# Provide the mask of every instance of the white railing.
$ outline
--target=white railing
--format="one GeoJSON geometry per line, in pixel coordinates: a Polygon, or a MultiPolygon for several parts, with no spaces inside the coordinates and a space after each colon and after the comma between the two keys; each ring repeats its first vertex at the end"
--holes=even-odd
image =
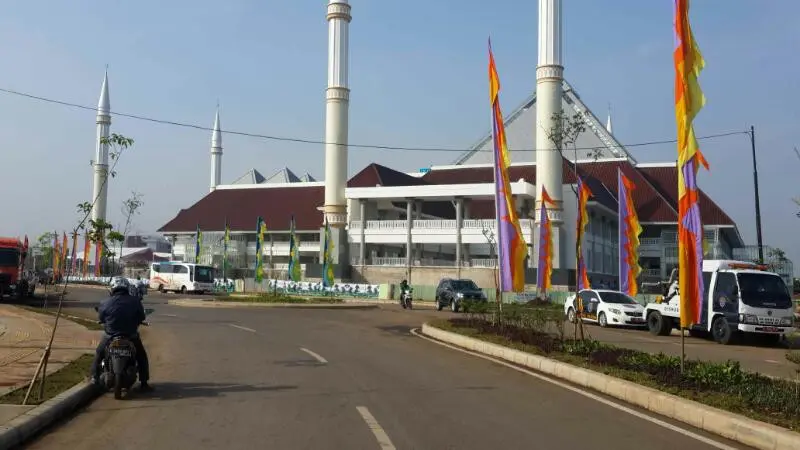
{"type": "Polygon", "coordinates": [[[368,264],[371,263],[371,265],[390,266],[406,266],[406,258],[402,257],[373,257],[367,261],[368,264]]]}
{"type": "Polygon", "coordinates": [[[643,247],[660,247],[661,245],[661,238],[641,238],[640,241],[640,245],[643,247]]]}
{"type": "Polygon", "coordinates": [[[481,259],[473,259],[469,261],[471,267],[493,268],[497,267],[497,259],[491,258],[485,258],[481,259]]]}
{"type": "MultiPolygon", "coordinates": [[[[416,219],[412,221],[412,229],[434,229],[455,230],[457,224],[456,220],[446,219],[416,219]]],[[[365,230],[405,230],[408,223],[404,220],[367,220],[365,230]]],[[[462,229],[488,229],[493,230],[496,226],[496,221],[493,219],[464,219],[462,229]]],[[[534,225],[534,221],[530,219],[520,219],[520,225],[523,230],[531,230],[534,225]]],[[[361,230],[364,226],[364,221],[358,220],[354,220],[349,223],[349,230],[361,230]]]]}

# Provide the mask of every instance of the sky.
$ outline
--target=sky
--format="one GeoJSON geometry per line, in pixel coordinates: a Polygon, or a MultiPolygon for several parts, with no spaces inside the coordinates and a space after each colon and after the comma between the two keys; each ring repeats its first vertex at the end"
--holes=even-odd
{"type": "MultiPolygon", "coordinates": [[[[110,1],[74,0],[68,2],[4,0],[0,22],[0,88],[93,107],[97,104],[104,70],[108,67],[112,111],[211,127],[218,101],[223,130],[323,141],[327,54],[326,1],[233,0],[110,1]]],[[[501,105],[510,112],[534,90],[537,40],[537,2],[533,0],[407,0],[403,2],[351,0],[353,19],[350,28],[350,143],[464,150],[489,130],[486,40],[490,35],[502,84],[501,105]]],[[[756,129],[764,243],[784,249],[800,271],[799,207],[791,201],[800,191],[793,182],[800,166],[792,147],[800,144],[800,91],[797,86],[800,2],[773,0],[694,0],[690,13],[695,35],[707,63],[700,81],[708,102],[694,123],[698,136],[756,129]]],[[[672,0],[564,0],[564,75],[598,117],[604,118],[611,103],[615,135],[624,145],[675,138],[672,0]]],[[[79,219],[75,205],[91,199],[96,113],[0,92],[0,186],[7,195],[0,216],[0,235],[36,236],[48,230],[71,230],[79,219]]],[[[144,203],[131,231],[152,232],[209,192],[211,132],[115,116],[111,131],[134,139],[135,145],[121,158],[109,187],[108,214],[111,223],[122,224],[122,202],[134,191],[142,194],[144,203]]],[[[756,242],[750,137],[742,134],[700,142],[712,170],[700,176],[699,185],[736,221],[747,244],[756,242]]],[[[322,179],[324,173],[323,146],[223,134],[223,183],[231,182],[253,167],[267,176],[284,167],[322,179]]],[[[454,161],[459,151],[402,151],[350,148],[349,169],[351,175],[373,161],[405,172],[454,161]]],[[[675,161],[675,145],[634,146],[630,150],[640,162],[675,161]]]]}

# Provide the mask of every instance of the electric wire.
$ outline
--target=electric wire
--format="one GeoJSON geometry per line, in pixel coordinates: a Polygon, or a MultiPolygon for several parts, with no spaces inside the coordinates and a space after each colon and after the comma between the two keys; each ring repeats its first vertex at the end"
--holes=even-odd
{"type": "MultiPolygon", "coordinates": [[[[453,152],[465,153],[472,152],[492,152],[492,148],[484,149],[475,149],[431,147],[420,147],[398,146],[371,144],[357,144],[347,143],[348,148],[356,148],[398,151],[453,152]]],[[[313,139],[279,136],[231,130],[220,130],[225,134],[283,142],[287,142],[318,145],[337,144],[313,139]]],[[[206,131],[215,131],[210,127],[188,123],[155,118],[141,115],[111,111],[110,115],[167,125],[206,131]]],[[[40,96],[5,88],[0,88],[0,93],[14,95],[43,102],[96,112],[98,108],[40,96]]],[[[671,144],[677,143],[677,139],[665,139],[628,144],[621,144],[622,148],[640,147],[671,144]]],[[[750,131],[731,131],[698,137],[697,140],[707,140],[745,134],[749,135],[750,131]]],[[[560,151],[557,149],[509,149],[509,151],[520,152],[533,152],[560,151]]],[[[599,147],[579,147],[571,150],[595,150],[599,147]]]]}

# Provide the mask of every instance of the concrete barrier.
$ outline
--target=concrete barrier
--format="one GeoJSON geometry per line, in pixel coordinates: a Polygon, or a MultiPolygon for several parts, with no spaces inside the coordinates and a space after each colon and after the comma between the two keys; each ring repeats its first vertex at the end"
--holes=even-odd
{"type": "Polygon", "coordinates": [[[443,330],[424,323],[421,330],[423,334],[437,340],[535,370],[543,373],[607,395],[648,410],[652,412],[760,450],[800,450],[800,434],[779,427],[715,408],[591,370],[578,367],[548,358],[524,352],[443,330]]]}
{"type": "Polygon", "coordinates": [[[98,390],[88,382],[83,382],[36,407],[5,424],[0,426],[0,448],[5,449],[15,448],[21,445],[33,437],[45,428],[66,416],[80,406],[98,395],[98,390]]]}

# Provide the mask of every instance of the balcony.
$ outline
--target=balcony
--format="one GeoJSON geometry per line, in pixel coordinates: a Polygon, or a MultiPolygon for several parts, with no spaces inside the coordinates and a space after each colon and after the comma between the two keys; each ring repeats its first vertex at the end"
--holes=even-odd
{"type": "MultiPolygon", "coordinates": [[[[406,267],[406,257],[373,257],[367,259],[364,264],[369,265],[395,267],[406,267]]],[[[416,259],[412,258],[411,265],[415,267],[451,267],[455,266],[455,260],[447,260],[430,258],[416,259]]],[[[477,258],[476,259],[466,260],[462,261],[462,267],[493,268],[497,267],[497,259],[477,258]]],[[[351,257],[351,265],[360,265],[358,257],[351,257]]]]}
{"type": "Polygon", "coordinates": [[[641,238],[640,240],[639,253],[640,257],[660,258],[662,254],[663,247],[661,238],[641,238]]]}
{"type": "MultiPolygon", "coordinates": [[[[351,221],[348,228],[351,242],[357,243],[363,228],[366,243],[383,244],[405,244],[407,239],[406,220],[370,220],[365,222],[361,221],[351,221]]],[[[437,219],[433,220],[412,220],[412,242],[416,244],[436,244],[455,243],[456,237],[456,220],[437,219]]],[[[487,240],[483,230],[490,231],[496,237],[496,221],[489,219],[465,219],[461,228],[462,244],[486,244],[487,240]]],[[[521,230],[526,241],[532,239],[535,226],[532,219],[521,219],[520,224],[521,230]]]]}

